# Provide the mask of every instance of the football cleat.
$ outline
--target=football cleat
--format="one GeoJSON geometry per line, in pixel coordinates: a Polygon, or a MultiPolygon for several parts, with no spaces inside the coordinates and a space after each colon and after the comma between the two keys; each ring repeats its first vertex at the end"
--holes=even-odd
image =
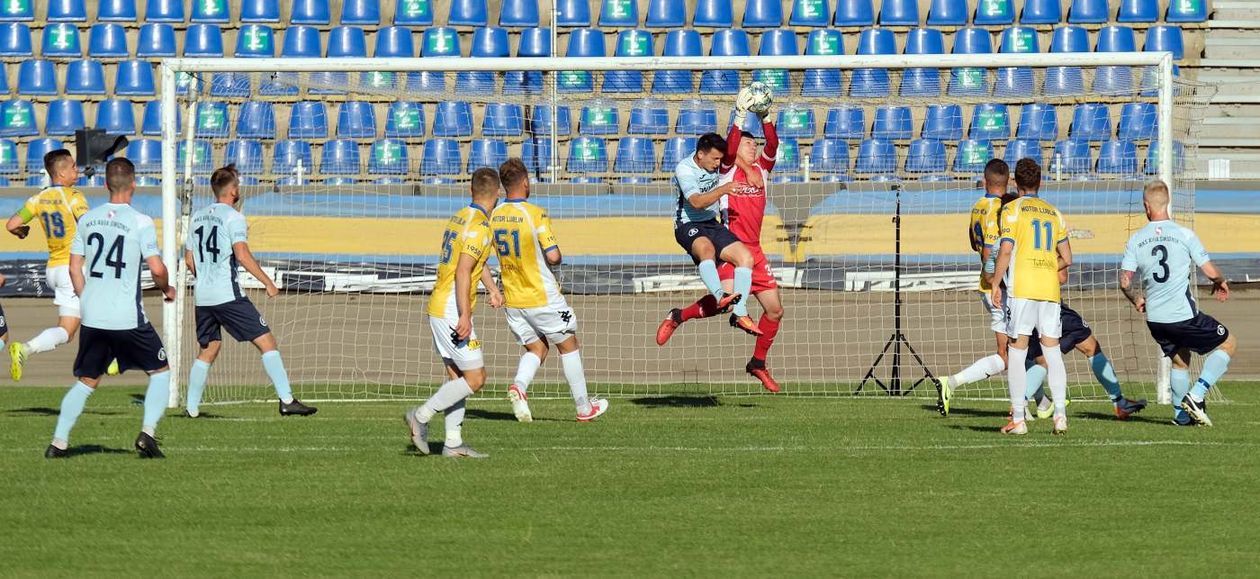
{"type": "Polygon", "coordinates": [[[763,333],[754,321],[748,315],[738,316],[732,313],[729,319],[731,327],[739,329],[752,336],[761,336],[763,333]]]}
{"type": "Polygon", "coordinates": [[[10,368],[12,381],[19,382],[22,378],[24,365],[27,357],[27,349],[24,343],[15,342],[9,345],[9,353],[11,360],[11,364],[10,368]]]}
{"type": "Polygon", "coordinates": [[[659,326],[656,335],[656,341],[659,347],[665,345],[682,322],[680,309],[675,308],[670,310],[666,317],[659,326]]]}
{"type": "Polygon", "coordinates": [[[716,306],[718,314],[727,313],[733,305],[738,304],[742,298],[741,294],[725,294],[720,298],[717,299],[716,306]]]}
{"type": "Polygon", "coordinates": [[[1142,411],[1147,405],[1146,399],[1132,400],[1126,398],[1122,398],[1114,404],[1114,411],[1118,420],[1126,420],[1132,415],[1142,411]]]}
{"type": "Polygon", "coordinates": [[[952,396],[953,394],[949,377],[942,377],[940,378],[932,378],[938,393],[937,408],[938,412],[944,417],[948,417],[950,410],[952,396]]]}
{"type": "Polygon", "coordinates": [[[474,458],[479,459],[488,458],[490,455],[477,451],[465,443],[457,447],[444,446],[442,452],[442,456],[452,458],[474,458]]]}
{"type": "Polygon", "coordinates": [[[201,412],[188,409],[185,409],[185,413],[184,413],[187,418],[198,418],[201,412]]]}
{"type": "Polygon", "coordinates": [[[422,454],[429,455],[431,452],[427,439],[428,424],[419,422],[416,414],[420,407],[413,407],[407,411],[404,418],[410,432],[411,440],[415,448],[422,454]]]}
{"type": "Polygon", "coordinates": [[[582,422],[590,422],[602,415],[607,411],[609,404],[607,400],[593,397],[589,399],[590,411],[586,414],[577,414],[577,421],[582,422]]]}
{"type": "Polygon", "coordinates": [[[1214,426],[1206,411],[1206,401],[1195,401],[1192,396],[1186,395],[1182,402],[1182,406],[1194,422],[1200,425],[1209,427],[1214,426]]]}
{"type": "Polygon", "coordinates": [[[62,449],[50,444],[44,454],[44,458],[49,459],[66,458],[69,456],[68,449],[62,449]]]}
{"type": "Polygon", "coordinates": [[[314,415],[318,410],[316,407],[308,406],[296,399],[289,403],[279,402],[279,412],[281,416],[305,416],[314,415]]]}
{"type": "Polygon", "coordinates": [[[1043,400],[1043,404],[1039,404],[1036,408],[1035,414],[1038,419],[1048,419],[1052,417],[1054,412],[1054,406],[1052,400],[1048,397],[1043,400]]]}
{"type": "Polygon", "coordinates": [[[532,414],[527,401],[527,397],[526,393],[520,390],[516,384],[509,387],[508,397],[512,404],[513,411],[516,418],[519,422],[532,422],[532,414]]]}
{"type": "Polygon", "coordinates": [[[1005,435],[1026,435],[1028,432],[1027,426],[1025,421],[1014,422],[1016,421],[1010,421],[1001,428],[1000,432],[1005,435]]]}
{"type": "Polygon", "coordinates": [[[781,390],[780,386],[774,379],[763,361],[750,361],[746,366],[746,372],[761,382],[763,388],[772,393],[779,393],[781,390]]]}
{"type": "Polygon", "coordinates": [[[106,374],[109,376],[116,376],[120,374],[121,370],[117,359],[115,357],[110,363],[106,370],[106,374]]]}
{"type": "Polygon", "coordinates": [[[1067,419],[1066,415],[1056,415],[1053,419],[1053,425],[1052,434],[1057,435],[1063,435],[1067,433],[1067,419]]]}
{"type": "Polygon", "coordinates": [[[1174,417],[1171,423],[1176,426],[1187,427],[1196,426],[1195,421],[1190,417],[1188,413],[1182,412],[1174,417]]]}
{"type": "Polygon", "coordinates": [[[165,456],[159,448],[156,440],[145,432],[141,432],[138,436],[134,443],[134,447],[138,452],[141,459],[156,459],[165,458],[165,456]]]}

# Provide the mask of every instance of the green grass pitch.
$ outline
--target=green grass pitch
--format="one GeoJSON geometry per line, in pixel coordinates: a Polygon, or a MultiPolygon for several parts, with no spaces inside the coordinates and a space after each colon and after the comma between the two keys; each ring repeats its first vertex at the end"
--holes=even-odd
{"type": "Polygon", "coordinates": [[[0,574],[76,576],[481,575],[887,575],[1181,576],[1250,575],[1260,569],[1258,411],[1260,392],[1252,383],[1224,383],[1232,403],[1212,406],[1215,429],[1169,426],[1167,407],[1154,407],[1127,424],[1111,420],[1106,403],[1075,403],[1067,437],[1051,437],[1049,421],[1034,422],[1030,436],[1013,440],[996,434],[1006,415],[1001,402],[960,402],[952,418],[939,418],[924,399],[806,399],[769,397],[615,399],[600,423],[574,424],[568,401],[535,401],[535,424],[514,423],[506,401],[476,400],[470,406],[464,438],[492,456],[484,462],[421,456],[410,450],[401,417],[406,403],[325,403],[315,418],[279,418],[273,404],[208,407],[209,418],[192,420],[170,413],[158,429],[168,460],[140,462],[129,449],[140,422],[139,389],[105,387],[92,398],[72,438],[77,455],[59,462],[42,459],[63,389],[0,388],[0,574]]]}

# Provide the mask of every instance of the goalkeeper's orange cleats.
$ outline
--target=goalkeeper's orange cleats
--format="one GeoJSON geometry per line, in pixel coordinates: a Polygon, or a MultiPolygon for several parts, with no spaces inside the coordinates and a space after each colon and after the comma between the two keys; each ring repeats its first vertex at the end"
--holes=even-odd
{"type": "Polygon", "coordinates": [[[746,372],[760,381],[763,387],[768,391],[772,393],[779,393],[781,389],[780,385],[776,382],[763,362],[759,364],[750,361],[746,368],[746,372]]]}
{"type": "Polygon", "coordinates": [[[716,306],[717,308],[717,313],[726,313],[734,305],[739,303],[742,298],[741,294],[735,293],[733,294],[726,294],[717,300],[716,306]]]}
{"type": "Polygon", "coordinates": [[[742,316],[737,316],[733,313],[730,318],[730,325],[754,336],[759,336],[763,335],[763,331],[759,328],[757,323],[750,317],[746,315],[742,316]]]}
{"type": "Polygon", "coordinates": [[[666,317],[659,326],[656,335],[656,343],[661,346],[665,345],[672,336],[681,323],[681,310],[676,308],[670,310],[666,317]]]}
{"type": "Polygon", "coordinates": [[[1025,421],[1011,421],[1001,428],[1001,433],[1005,435],[1026,435],[1028,431],[1025,421]]]}

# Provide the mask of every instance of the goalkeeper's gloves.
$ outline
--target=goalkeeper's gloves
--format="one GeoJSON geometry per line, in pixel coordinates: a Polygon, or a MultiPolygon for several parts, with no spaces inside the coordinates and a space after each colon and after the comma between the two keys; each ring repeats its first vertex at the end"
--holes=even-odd
{"type": "Polygon", "coordinates": [[[736,98],[734,124],[742,130],[745,125],[749,108],[753,102],[753,96],[750,90],[746,86],[739,91],[736,98]]]}

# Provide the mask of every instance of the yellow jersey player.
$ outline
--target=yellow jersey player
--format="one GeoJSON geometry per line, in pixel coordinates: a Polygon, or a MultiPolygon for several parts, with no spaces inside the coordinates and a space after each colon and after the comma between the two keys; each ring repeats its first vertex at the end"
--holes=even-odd
{"type": "Polygon", "coordinates": [[[519,158],[511,158],[500,166],[499,175],[506,194],[506,201],[494,210],[490,222],[493,243],[498,256],[506,300],[508,325],[525,351],[521,358],[516,376],[508,391],[515,415],[520,422],[532,422],[532,415],[527,400],[527,390],[552,343],[557,348],[576,409],[578,421],[589,422],[604,413],[609,405],[605,399],[589,398],[576,334],[577,319],[561,292],[559,284],[550,268],[560,264],[562,257],[547,211],[528,201],[530,190],[527,168],[519,158]]]}
{"type": "Polygon", "coordinates": [[[50,351],[72,339],[80,326],[80,304],[72,286],[69,270],[71,244],[76,234],[78,221],[89,209],[85,197],[74,186],[79,177],[78,168],[70,152],[59,148],[44,155],[44,163],[51,185],[28,199],[20,210],[9,218],[5,229],[20,239],[25,238],[31,229],[27,223],[34,219],[43,227],[49,252],[46,274],[46,283],[53,292],[59,315],[58,325],[44,330],[26,343],[16,342],[9,345],[12,379],[17,382],[21,379],[25,362],[30,355],[50,351]]]}
{"type": "MultiPolygon", "coordinates": [[[[1047,376],[1055,406],[1053,433],[1062,435],[1067,430],[1066,407],[1067,374],[1059,344],[1062,333],[1061,308],[1061,273],[1071,265],[1072,256],[1066,223],[1058,209],[1038,196],[1041,180],[1041,168],[1034,160],[1025,157],[1017,162],[1014,174],[1019,197],[1003,210],[1000,222],[1000,247],[993,279],[1003,281],[1010,294],[1007,306],[1009,311],[1008,334],[1013,341],[1008,348],[1008,371],[1012,418],[1002,429],[1003,434],[1027,434],[1025,421],[1026,363],[1030,338],[1034,331],[1038,334],[1046,364],[1047,376]]],[[[1003,303],[1003,286],[995,282],[992,289],[992,303],[1003,303]]]]}
{"type": "Polygon", "coordinates": [[[486,378],[481,345],[472,327],[472,315],[476,302],[476,283],[479,279],[490,293],[492,307],[502,306],[502,296],[485,266],[491,251],[489,217],[499,198],[500,181],[496,170],[481,167],[473,173],[471,181],[472,203],[452,216],[443,232],[436,281],[427,310],[436,350],[443,361],[450,379],[420,406],[408,410],[405,416],[413,444],[423,454],[430,454],[427,438],[428,423],[437,412],[444,412],[446,436],[442,456],[481,458],[487,457],[463,442],[461,428],[465,412],[465,400],[484,385],[486,378]]]}
{"type": "Polygon", "coordinates": [[[943,416],[949,416],[953,392],[961,386],[986,379],[1005,371],[1008,345],[1006,312],[1004,304],[991,301],[991,256],[999,237],[998,217],[1004,196],[1008,195],[1009,169],[1007,163],[1000,159],[992,159],[985,165],[984,182],[985,195],[974,204],[971,210],[968,235],[972,249],[978,254],[981,265],[979,278],[980,300],[990,320],[990,326],[996,338],[996,353],[979,360],[957,374],[935,380],[938,392],[938,412],[943,416]]]}

